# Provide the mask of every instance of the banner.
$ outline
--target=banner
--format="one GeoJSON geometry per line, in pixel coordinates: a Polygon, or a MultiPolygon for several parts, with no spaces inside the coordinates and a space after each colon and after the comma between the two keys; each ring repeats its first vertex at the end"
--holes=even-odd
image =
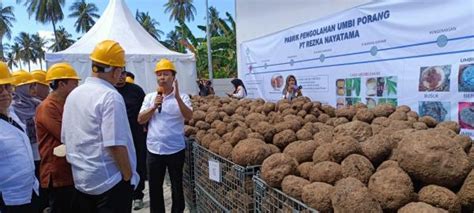
{"type": "Polygon", "coordinates": [[[313,100],[339,107],[361,102],[371,107],[381,103],[389,103],[395,105],[408,105],[421,116],[429,115],[440,121],[459,121],[463,133],[474,138],[474,0],[434,0],[430,1],[384,1],[363,5],[324,19],[310,22],[241,44],[242,53],[239,63],[239,76],[244,82],[250,98],[263,98],[268,101],[277,101],[282,99],[287,77],[293,75],[304,96],[308,96],[313,100]]]}

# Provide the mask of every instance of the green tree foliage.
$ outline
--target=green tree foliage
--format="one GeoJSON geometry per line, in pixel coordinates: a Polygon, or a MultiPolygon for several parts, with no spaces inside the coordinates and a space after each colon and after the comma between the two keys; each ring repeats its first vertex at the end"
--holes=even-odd
{"type": "Polygon", "coordinates": [[[157,40],[160,40],[162,35],[165,33],[156,27],[159,26],[159,22],[154,19],[150,16],[148,12],[139,12],[137,9],[136,13],[135,18],[148,33],[157,40]]]}
{"type": "Polygon", "coordinates": [[[64,27],[60,26],[57,32],[56,33],[56,40],[52,40],[52,42],[54,42],[49,48],[50,50],[57,51],[61,51],[68,48],[70,46],[75,42],[72,38],[72,35],[68,33],[64,27]]]}
{"type": "Polygon", "coordinates": [[[77,19],[74,25],[76,28],[76,32],[80,32],[85,33],[95,24],[95,22],[94,18],[98,18],[101,17],[97,14],[98,10],[98,9],[94,3],[88,3],[84,0],[78,0],[71,5],[69,9],[72,13],[67,17],[73,18],[77,18],[77,19]]]}
{"type": "MultiPolygon", "coordinates": [[[[35,16],[35,20],[41,23],[47,23],[51,22],[52,23],[56,41],[56,43],[58,39],[57,37],[56,22],[63,20],[64,17],[62,9],[65,3],[65,0],[25,0],[24,4],[27,8],[27,11],[30,17],[33,15],[35,16]]],[[[15,2],[19,3],[23,2],[22,0],[18,0],[15,2]]]]}
{"type": "Polygon", "coordinates": [[[196,14],[196,10],[193,4],[193,0],[168,0],[168,2],[164,5],[165,9],[165,13],[170,13],[170,22],[171,20],[180,21],[186,21],[184,20],[190,21],[194,20],[194,15],[196,14]]]}
{"type": "Polygon", "coordinates": [[[21,60],[22,60],[28,64],[28,71],[31,71],[31,63],[34,59],[33,42],[30,34],[29,34],[25,32],[21,32],[15,39],[15,42],[19,44],[20,48],[20,55],[19,53],[21,60]]]}
{"type": "MultiPolygon", "coordinates": [[[[215,78],[229,78],[237,76],[236,43],[236,38],[235,23],[232,17],[229,13],[226,13],[226,18],[220,18],[216,9],[212,7],[209,9],[211,22],[210,27],[211,42],[212,58],[213,74],[215,78]]],[[[178,21],[179,25],[175,27],[175,30],[168,33],[167,38],[164,42],[165,46],[171,49],[182,53],[184,49],[195,54],[196,60],[196,64],[199,78],[208,78],[207,41],[205,37],[201,38],[195,37],[184,21],[178,21]]],[[[198,26],[199,29],[206,31],[206,26],[198,26]]]]}
{"type": "Polygon", "coordinates": [[[47,42],[46,40],[41,37],[40,37],[38,33],[31,35],[32,42],[33,54],[33,62],[35,63],[39,62],[41,71],[43,69],[42,65],[44,64],[42,63],[45,59],[45,51],[44,49],[47,42]]]}
{"type": "Polygon", "coordinates": [[[11,6],[3,7],[3,6],[0,0],[0,60],[4,60],[4,54],[3,39],[5,36],[9,39],[11,39],[11,28],[13,27],[12,22],[16,21],[15,20],[15,16],[13,12],[14,10],[15,9],[11,6]]]}
{"type": "Polygon", "coordinates": [[[14,65],[15,67],[18,66],[17,59],[16,61],[15,54],[12,52],[8,52],[6,55],[5,61],[10,69],[12,69],[14,65]]]}
{"type": "MultiPolygon", "coordinates": [[[[22,55],[21,48],[20,44],[15,42],[10,48],[10,53],[6,55],[9,56],[10,56],[11,53],[12,58],[19,67],[21,70],[22,68],[22,64],[21,62],[22,58],[21,53],[22,55]]],[[[11,66],[10,68],[12,68],[11,66]]]]}

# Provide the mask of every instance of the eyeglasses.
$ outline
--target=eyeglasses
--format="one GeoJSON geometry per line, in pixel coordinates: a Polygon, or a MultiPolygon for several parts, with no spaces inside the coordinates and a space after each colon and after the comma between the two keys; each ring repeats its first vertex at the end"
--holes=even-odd
{"type": "Polygon", "coordinates": [[[11,84],[2,84],[4,85],[0,85],[0,93],[3,93],[5,89],[7,92],[11,92],[12,91],[12,87],[11,84]]]}

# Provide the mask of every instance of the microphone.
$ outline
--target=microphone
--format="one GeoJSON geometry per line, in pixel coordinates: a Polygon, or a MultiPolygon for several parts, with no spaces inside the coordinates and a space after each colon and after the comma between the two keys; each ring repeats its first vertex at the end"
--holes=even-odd
{"type": "Polygon", "coordinates": [[[300,90],[304,87],[300,86],[294,85],[293,89],[294,87],[294,90],[300,90]]]}
{"type": "MultiPolygon", "coordinates": [[[[162,96],[164,92],[164,88],[161,86],[159,86],[157,90],[157,94],[160,96],[162,96]]],[[[162,104],[161,102],[158,106],[158,112],[161,113],[162,108],[162,104]]]]}

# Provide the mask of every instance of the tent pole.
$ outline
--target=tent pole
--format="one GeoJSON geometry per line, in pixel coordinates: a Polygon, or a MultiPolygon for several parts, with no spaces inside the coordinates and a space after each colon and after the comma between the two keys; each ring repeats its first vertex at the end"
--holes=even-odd
{"type": "Polygon", "coordinates": [[[206,29],[207,41],[207,49],[208,61],[208,65],[209,79],[212,83],[213,80],[212,59],[211,41],[210,34],[210,28],[209,30],[211,23],[210,25],[209,15],[208,0],[206,0],[206,19],[207,25],[206,29]]]}

